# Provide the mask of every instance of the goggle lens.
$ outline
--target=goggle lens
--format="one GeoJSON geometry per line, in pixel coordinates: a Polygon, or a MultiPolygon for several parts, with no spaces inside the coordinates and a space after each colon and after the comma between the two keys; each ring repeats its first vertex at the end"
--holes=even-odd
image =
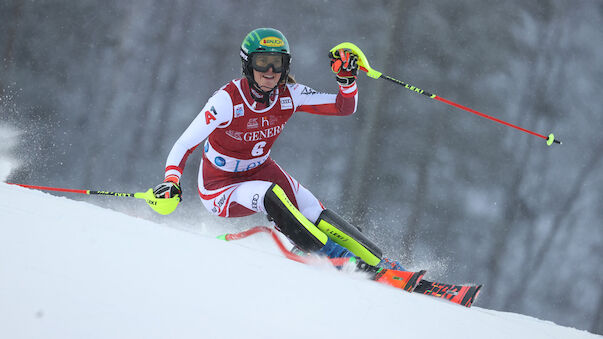
{"type": "Polygon", "coordinates": [[[282,73],[283,69],[283,55],[281,54],[257,53],[259,54],[253,54],[251,59],[252,63],[252,68],[257,71],[262,72],[267,72],[271,67],[275,73],[282,73]]]}

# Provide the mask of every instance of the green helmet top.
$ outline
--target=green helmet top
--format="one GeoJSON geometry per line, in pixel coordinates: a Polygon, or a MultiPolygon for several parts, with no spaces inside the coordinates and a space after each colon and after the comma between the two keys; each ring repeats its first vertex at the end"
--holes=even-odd
{"type": "Polygon", "coordinates": [[[285,36],[278,30],[271,28],[258,28],[247,34],[241,45],[241,51],[248,56],[252,53],[280,53],[290,55],[289,45],[285,36]]]}

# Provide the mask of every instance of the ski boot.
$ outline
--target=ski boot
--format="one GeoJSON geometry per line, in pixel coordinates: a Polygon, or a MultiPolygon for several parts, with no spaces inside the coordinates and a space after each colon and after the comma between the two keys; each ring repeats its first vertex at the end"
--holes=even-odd
{"type": "MultiPolygon", "coordinates": [[[[356,264],[356,271],[367,272],[372,280],[411,292],[413,291],[426,272],[424,269],[418,272],[412,272],[404,270],[402,266],[397,262],[393,262],[390,260],[382,260],[377,267],[368,264],[353,254],[353,253],[329,239],[325,245],[318,253],[322,254],[331,259],[342,258],[348,259],[347,262],[351,262],[356,264]],[[397,270],[394,268],[402,268],[402,270],[397,270]],[[386,268],[379,266],[383,264],[386,268]]],[[[340,270],[342,266],[335,265],[340,270]]]]}
{"type": "Polygon", "coordinates": [[[380,262],[379,262],[377,266],[381,268],[392,269],[392,270],[403,271],[407,271],[398,261],[389,259],[387,258],[382,258],[380,262]]]}

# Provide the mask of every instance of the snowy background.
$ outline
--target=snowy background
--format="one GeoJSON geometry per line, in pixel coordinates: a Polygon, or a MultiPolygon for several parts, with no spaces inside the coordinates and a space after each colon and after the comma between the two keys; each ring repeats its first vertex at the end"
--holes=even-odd
{"type": "MultiPolygon", "coordinates": [[[[564,144],[547,147],[543,140],[425,98],[388,82],[359,76],[359,110],[353,117],[324,117],[296,114],[273,149],[273,158],[328,206],[362,228],[391,257],[401,260],[407,267],[428,269],[432,278],[445,281],[484,283],[479,306],[490,309],[524,314],[596,333],[603,333],[603,138],[601,134],[603,98],[603,2],[597,0],[495,1],[409,1],[225,1],[3,0],[0,4],[0,163],[4,181],[38,185],[117,191],[143,191],[162,181],[165,159],[172,144],[215,90],[240,74],[239,45],[247,32],[261,26],[277,27],[288,37],[293,57],[292,71],[298,81],[321,91],[333,92],[338,88],[328,67],[327,51],[339,42],[350,41],[362,48],[374,68],[406,82],[472,108],[546,135],[552,131],[564,144]]],[[[189,160],[184,176],[184,201],[175,213],[164,219],[134,201],[119,201],[100,197],[68,196],[139,218],[202,235],[241,229],[265,222],[261,216],[232,220],[212,218],[202,207],[196,194],[196,174],[200,155],[197,151],[189,160]]],[[[4,204],[15,191],[0,196],[4,204]]]]}

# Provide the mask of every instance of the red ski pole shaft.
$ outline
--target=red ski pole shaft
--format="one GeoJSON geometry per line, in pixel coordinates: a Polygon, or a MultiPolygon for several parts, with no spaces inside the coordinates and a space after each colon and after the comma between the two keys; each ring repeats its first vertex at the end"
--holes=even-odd
{"type": "MultiPolygon", "coordinates": [[[[273,240],[283,255],[287,258],[291,260],[296,261],[301,263],[310,264],[315,261],[311,258],[303,257],[295,254],[286,249],[285,245],[283,243],[278,237],[276,231],[272,229],[265,226],[257,226],[250,229],[241,232],[235,233],[229,233],[216,237],[219,239],[229,241],[238,240],[243,239],[255,234],[260,233],[266,233],[270,234],[273,240]]],[[[334,265],[337,266],[343,266],[349,260],[346,258],[332,258],[328,260],[334,265]]]]}
{"type": "Polygon", "coordinates": [[[122,197],[135,197],[135,193],[114,192],[104,191],[89,190],[79,189],[72,189],[52,187],[40,186],[29,185],[13,183],[8,183],[6,184],[14,185],[26,188],[41,190],[50,191],[64,192],[73,193],[93,195],[106,195],[122,197]]]}
{"type": "Polygon", "coordinates": [[[237,233],[230,233],[217,237],[220,239],[228,241],[238,240],[243,239],[255,234],[260,233],[266,233],[270,234],[273,240],[283,255],[289,259],[303,263],[308,263],[307,259],[300,256],[294,254],[287,250],[276,234],[273,230],[265,226],[257,226],[250,229],[237,233]]]}
{"type": "MultiPolygon", "coordinates": [[[[555,139],[553,132],[547,137],[546,136],[510,123],[483,113],[452,101],[438,96],[406,83],[386,75],[382,75],[378,78],[382,78],[388,80],[404,87],[414,92],[421,94],[430,98],[447,104],[490,120],[516,129],[524,132],[541,138],[547,141],[547,145],[551,145],[554,143],[561,144],[561,141],[555,139]]],[[[360,68],[364,71],[366,70],[360,68]]]]}

